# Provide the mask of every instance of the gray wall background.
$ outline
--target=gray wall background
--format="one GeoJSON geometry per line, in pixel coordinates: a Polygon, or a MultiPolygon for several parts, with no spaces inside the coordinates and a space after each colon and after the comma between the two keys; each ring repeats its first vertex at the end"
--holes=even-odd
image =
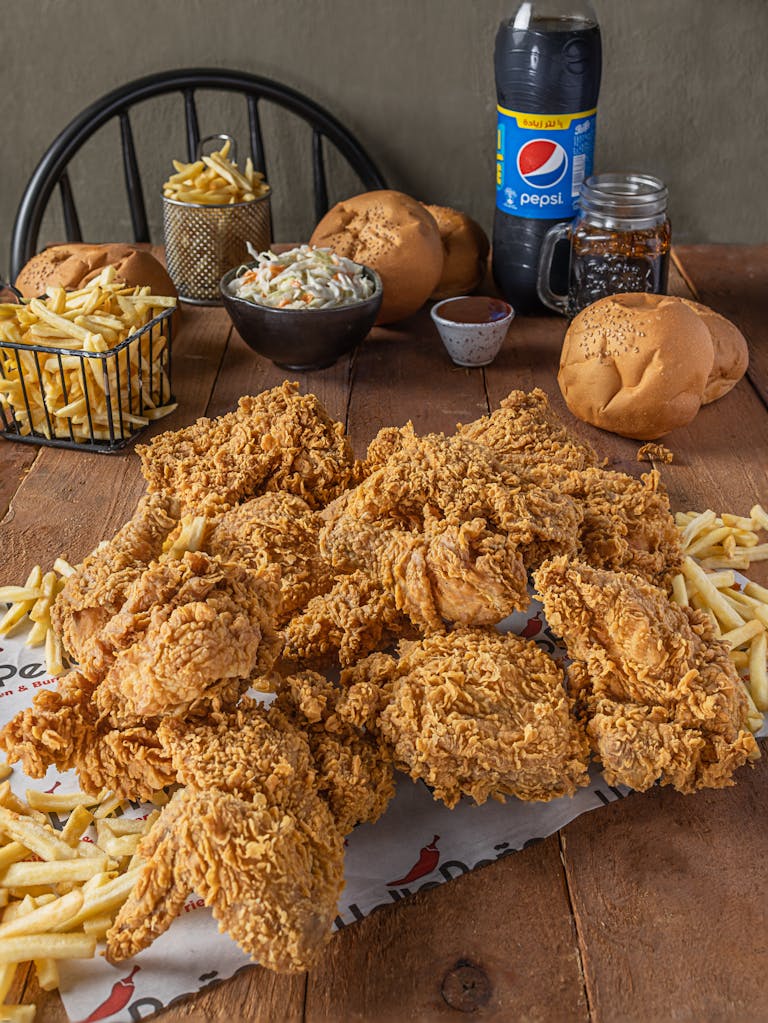
{"type": "MultiPolygon", "coordinates": [[[[5,143],[0,182],[0,272],[7,271],[12,222],[24,185],[47,145],[66,123],[94,98],[136,76],[172,67],[206,65],[244,69],[285,82],[326,106],[362,140],[391,185],[419,198],[467,210],[489,230],[493,216],[495,99],[491,56],[498,20],[512,12],[515,0],[99,0],[0,0],[5,42],[0,68],[5,143]]],[[[659,175],[669,184],[674,239],[679,242],[764,242],[768,237],[768,205],[764,181],[768,151],[768,0],[595,0],[604,43],[603,83],[598,111],[596,170],[641,170],[659,175]]],[[[89,143],[72,168],[73,185],[87,240],[130,240],[130,223],[124,196],[117,130],[111,127],[89,143]]],[[[313,228],[308,131],[285,115],[266,118],[269,176],[275,192],[276,238],[304,240],[313,228]]],[[[135,115],[134,123],[154,237],[160,240],[160,189],[173,157],[185,156],[181,99],[166,98],[135,115]]],[[[244,103],[209,94],[200,103],[202,133],[230,130],[246,141],[244,103]]],[[[41,235],[41,243],[63,238],[57,198],[41,235]]],[[[359,190],[342,170],[335,197],[359,190]]]]}

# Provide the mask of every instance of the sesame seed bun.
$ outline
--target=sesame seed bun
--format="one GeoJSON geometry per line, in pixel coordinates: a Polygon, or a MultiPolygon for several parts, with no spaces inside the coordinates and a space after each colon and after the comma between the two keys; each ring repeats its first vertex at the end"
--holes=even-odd
{"type": "Polygon", "coordinates": [[[562,350],[558,382],[569,409],[582,420],[620,435],[641,440],[654,440],[691,421],[699,410],[715,361],[714,343],[706,323],[689,304],[678,298],[637,293],[627,293],[606,297],[589,306],[576,316],[567,331],[562,350]]]}

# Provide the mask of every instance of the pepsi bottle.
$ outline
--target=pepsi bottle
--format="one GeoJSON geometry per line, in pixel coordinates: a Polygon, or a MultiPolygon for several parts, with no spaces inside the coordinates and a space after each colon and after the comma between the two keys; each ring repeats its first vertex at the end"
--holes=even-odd
{"type": "MultiPolygon", "coordinates": [[[[596,110],[601,74],[601,37],[596,15],[588,0],[531,0],[519,3],[513,16],[500,24],[496,37],[494,62],[498,105],[496,183],[496,204],[493,235],[493,276],[504,297],[519,313],[544,312],[537,294],[537,272],[541,242],[551,226],[574,217],[580,183],[592,173],[596,110]]],[[[555,291],[566,292],[567,250],[556,254],[551,283],[555,291]]]]}

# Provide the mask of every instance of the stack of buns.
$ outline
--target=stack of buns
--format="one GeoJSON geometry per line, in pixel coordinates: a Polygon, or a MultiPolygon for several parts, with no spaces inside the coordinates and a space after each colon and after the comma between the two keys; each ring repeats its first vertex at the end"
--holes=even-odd
{"type": "Polygon", "coordinates": [[[485,272],[488,250],[488,241],[482,229],[467,215],[446,207],[424,205],[404,193],[392,190],[379,190],[355,196],[334,206],[317,225],[310,240],[311,245],[329,247],[339,254],[377,270],[383,285],[383,299],[377,323],[384,324],[399,321],[413,314],[430,298],[439,299],[468,293],[478,285],[485,272]]]}
{"type": "Polygon", "coordinates": [[[641,293],[611,295],[592,304],[575,317],[566,334],[561,355],[558,382],[569,409],[577,417],[597,427],[637,440],[654,440],[691,421],[703,405],[725,395],[744,375],[749,361],[746,340],[733,324],[704,305],[681,298],[641,293]]]}

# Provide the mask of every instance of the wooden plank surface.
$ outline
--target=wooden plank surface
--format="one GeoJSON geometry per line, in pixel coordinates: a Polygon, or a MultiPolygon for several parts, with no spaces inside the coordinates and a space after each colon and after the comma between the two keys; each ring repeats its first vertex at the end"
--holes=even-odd
{"type": "MultiPolygon", "coordinates": [[[[762,889],[768,842],[764,820],[767,773],[765,764],[742,773],[735,790],[686,797],[664,790],[630,797],[572,823],[557,836],[463,878],[380,911],[335,936],[321,965],[309,976],[281,977],[257,967],[171,1007],[161,1018],[171,1023],[194,1020],[402,1020],[435,1021],[466,1018],[509,1020],[747,1020],[763,1018],[760,985],[768,972],[768,923],[762,889]]],[[[177,414],[152,428],[157,431],[230,410],[240,397],[294,378],[318,395],[333,416],[346,422],[358,455],[381,426],[413,421],[417,431],[447,430],[487,412],[512,388],[543,387],[569,426],[604,452],[614,466],[638,474],[649,467],[636,461],[637,444],[576,422],[563,405],[555,378],[565,323],[557,318],[517,319],[497,360],[484,371],[459,369],[450,362],[425,311],[396,328],[377,329],[355,356],[316,374],[286,372],[250,352],[219,310],[191,310],[177,341],[173,386],[183,399],[177,414]]],[[[0,511],[5,493],[12,497],[4,528],[3,578],[13,582],[32,564],[66,552],[74,561],[128,517],[142,488],[135,455],[105,458],[0,444],[0,511]]],[[[694,424],[666,438],[676,460],[661,469],[674,506],[746,511],[757,498],[768,504],[763,451],[768,451],[768,416],[752,384],[744,382],[729,396],[701,411],[694,424]]],[[[735,255],[730,290],[719,284],[710,255],[683,250],[672,278],[673,292],[690,295],[686,282],[722,313],[738,279],[735,255]]],[[[57,995],[43,995],[29,976],[17,978],[14,995],[40,1004],[40,1020],[65,1021],[57,995]]],[[[768,348],[767,330],[741,290],[738,321],[758,351],[768,348]]]]}

